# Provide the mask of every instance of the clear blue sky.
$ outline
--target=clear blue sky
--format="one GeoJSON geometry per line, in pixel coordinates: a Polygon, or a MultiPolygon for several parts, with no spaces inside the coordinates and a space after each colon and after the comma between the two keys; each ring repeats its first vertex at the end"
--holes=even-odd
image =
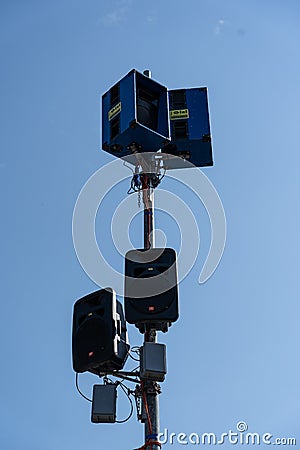
{"type": "MultiPolygon", "coordinates": [[[[176,194],[183,196],[198,218],[203,244],[194,269],[180,285],[181,318],[160,341],[168,344],[168,373],[160,399],[161,427],[177,433],[227,432],[243,419],[251,432],[270,433],[277,437],[296,437],[300,443],[299,278],[299,137],[300,5],[296,0],[171,0],[147,2],[143,0],[79,1],[1,1],[0,8],[1,63],[0,79],[1,143],[0,166],[1,188],[1,302],[0,445],[4,450],[82,450],[91,447],[100,449],[137,448],[143,442],[143,427],[133,418],[125,425],[94,425],[90,423],[90,404],[77,395],[71,363],[71,324],[73,303],[78,298],[98,288],[79,266],[73,247],[71,231],[72,213],[77,196],[84,183],[99,168],[112,159],[100,149],[100,96],[129,70],[150,68],[155,79],[170,88],[208,86],[215,166],[204,170],[217,189],[224,205],[228,227],[227,245],[221,264],[211,279],[200,287],[197,280],[210,243],[209,222],[202,205],[178,188],[176,194]]],[[[157,222],[176,248],[178,236],[170,234],[167,219],[160,213],[157,222]]],[[[97,379],[93,375],[82,375],[80,384],[88,396],[97,379]]],[[[126,195],[126,185],[111,194],[116,206],[126,195]]],[[[132,346],[141,344],[141,335],[131,326],[130,337],[132,346]]],[[[119,393],[119,418],[126,416],[128,405],[119,393]]],[[[139,235],[133,232],[135,245],[142,246],[142,229],[139,235]]],[[[110,224],[109,209],[105,223],[110,224]]],[[[174,444],[164,448],[182,448],[174,444]]],[[[101,229],[97,236],[101,244],[101,229]]]]}

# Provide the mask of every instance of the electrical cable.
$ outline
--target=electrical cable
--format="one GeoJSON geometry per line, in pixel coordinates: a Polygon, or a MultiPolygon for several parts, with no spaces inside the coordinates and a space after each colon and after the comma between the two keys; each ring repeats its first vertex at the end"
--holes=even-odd
{"type": "Polygon", "coordinates": [[[132,350],[128,350],[128,355],[134,360],[139,362],[140,360],[140,358],[136,358],[130,353],[135,353],[140,356],[140,348],[141,347],[135,346],[130,349],[132,350]]]}
{"type": "Polygon", "coordinates": [[[139,355],[140,353],[140,347],[138,346],[135,346],[131,347],[131,352],[136,353],[139,355]]]}
{"type": "Polygon", "coordinates": [[[149,411],[147,399],[146,392],[144,387],[144,383],[142,383],[142,394],[144,402],[145,408],[147,419],[149,429],[150,433],[151,435],[152,433],[152,425],[150,416],[149,411]]]}
{"type": "Polygon", "coordinates": [[[138,421],[142,419],[141,408],[141,389],[140,385],[136,385],[135,391],[134,392],[133,390],[135,403],[136,407],[138,421]]]}
{"type": "Polygon", "coordinates": [[[139,359],[134,357],[134,355],[133,357],[129,351],[128,353],[129,357],[133,359],[133,360],[138,362],[141,360],[139,359]]]}
{"type": "Polygon", "coordinates": [[[130,397],[130,392],[131,392],[129,388],[126,388],[128,387],[122,384],[124,383],[120,382],[117,382],[114,384],[119,385],[120,385],[122,389],[128,398],[131,406],[130,412],[127,418],[123,420],[116,420],[116,423],[124,423],[128,421],[131,417],[133,413],[134,409],[133,403],[130,397]]]}
{"type": "Polygon", "coordinates": [[[164,172],[162,175],[160,173],[159,178],[159,182],[163,181],[162,180],[165,176],[166,172],[166,168],[163,168],[164,172]]]}
{"type": "Polygon", "coordinates": [[[106,374],[103,378],[104,384],[115,384],[115,382],[109,378],[108,377],[106,374]]]}
{"type": "Polygon", "coordinates": [[[92,400],[90,399],[82,393],[79,387],[78,382],[78,373],[76,372],[75,382],[76,386],[77,389],[80,395],[85,399],[90,402],[92,402],[92,400]]]}
{"type": "Polygon", "coordinates": [[[166,173],[166,169],[164,167],[162,168],[158,168],[158,170],[162,170],[163,168],[164,172],[162,173],[152,173],[148,174],[146,173],[138,172],[138,166],[136,166],[135,172],[130,168],[134,174],[131,180],[130,187],[127,192],[127,194],[131,194],[135,192],[139,192],[146,189],[150,188],[154,189],[160,184],[166,173]]]}
{"type": "Polygon", "coordinates": [[[132,348],[131,346],[131,351],[132,351],[136,353],[140,353],[140,347],[138,346],[133,346],[132,348]]]}
{"type": "MultiPolygon", "coordinates": [[[[128,421],[131,417],[133,413],[134,409],[133,403],[131,398],[130,397],[130,393],[131,393],[130,389],[121,382],[116,382],[114,383],[111,379],[106,376],[104,379],[106,385],[107,384],[111,384],[120,385],[125,394],[128,398],[130,403],[130,412],[127,418],[123,420],[118,421],[117,419],[115,423],[124,423],[128,421]]],[[[76,386],[77,389],[80,395],[85,399],[90,402],[92,402],[92,400],[90,399],[82,393],[79,387],[78,382],[78,373],[76,372],[75,380],[76,386]]]]}
{"type": "Polygon", "coordinates": [[[145,444],[141,447],[134,450],[146,450],[149,446],[151,450],[153,449],[153,445],[159,446],[161,448],[161,442],[154,440],[152,436],[151,438],[150,436],[153,435],[152,430],[152,425],[151,421],[150,416],[147,399],[146,392],[144,387],[144,383],[142,383],[141,386],[142,391],[142,395],[144,403],[148,425],[149,431],[149,436],[150,437],[146,438],[146,440],[145,444]]]}

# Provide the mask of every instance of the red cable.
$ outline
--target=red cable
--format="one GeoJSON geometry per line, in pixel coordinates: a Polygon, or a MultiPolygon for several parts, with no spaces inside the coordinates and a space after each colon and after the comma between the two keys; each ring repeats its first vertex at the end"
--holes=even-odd
{"type": "Polygon", "coordinates": [[[152,425],[149,412],[147,400],[146,393],[144,389],[144,383],[141,384],[143,398],[146,412],[148,425],[150,433],[151,435],[152,433],[152,425]]]}
{"type": "MultiPolygon", "coordinates": [[[[142,383],[141,386],[144,403],[145,407],[148,425],[150,434],[152,434],[153,433],[151,420],[150,417],[147,399],[146,393],[144,387],[144,383],[142,383]]],[[[150,438],[148,443],[147,440],[144,445],[139,449],[136,450],[144,450],[148,447],[150,447],[150,450],[153,450],[153,445],[158,445],[161,449],[161,443],[158,441],[154,441],[151,439],[150,438]]]]}

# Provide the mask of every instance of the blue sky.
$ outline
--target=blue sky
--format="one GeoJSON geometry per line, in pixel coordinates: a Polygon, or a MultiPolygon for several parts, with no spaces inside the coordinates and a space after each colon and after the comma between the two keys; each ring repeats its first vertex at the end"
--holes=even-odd
{"type": "MultiPolygon", "coordinates": [[[[219,268],[207,283],[199,285],[197,280],[208,250],[210,237],[209,222],[202,204],[179,185],[175,194],[183,197],[198,219],[202,239],[199,256],[193,269],[180,286],[180,319],[160,341],[168,345],[168,373],[160,399],[162,428],[177,433],[226,432],[242,420],[247,422],[250,431],[300,439],[299,428],[300,401],[299,324],[299,137],[299,5],[297,1],[237,0],[138,1],[134,0],[28,2],[2,1],[0,5],[1,67],[0,75],[1,153],[0,157],[2,262],[1,383],[1,425],[0,442],[6,450],[69,449],[138,447],[143,442],[143,427],[133,418],[125,425],[94,425],[90,423],[90,404],[76,394],[71,363],[71,324],[73,303],[78,298],[98,288],[79,266],[72,244],[71,226],[74,204],[83,185],[94,172],[113,159],[100,150],[100,96],[132,68],[152,70],[153,78],[170,88],[208,86],[215,166],[204,170],[217,189],[224,205],[228,228],[226,249],[219,268]]],[[[109,226],[112,210],[126,195],[127,186],[123,184],[112,192],[101,217],[104,228],[109,226]]],[[[157,227],[163,229],[172,248],[179,245],[179,232],[174,223],[162,213],[157,215],[157,227]]],[[[88,396],[97,380],[93,375],[83,375],[80,380],[82,388],[88,396]]],[[[131,231],[134,245],[142,246],[142,230],[137,218],[131,231]]],[[[129,407],[119,393],[119,418],[125,417],[129,407]]],[[[139,345],[143,337],[131,326],[131,345],[139,345]]],[[[162,188],[176,188],[166,178],[162,188]]],[[[103,239],[104,250],[109,254],[110,242],[103,239]]],[[[101,244],[102,229],[97,229],[97,237],[101,244]]],[[[178,443],[164,448],[182,448],[178,443]]]]}

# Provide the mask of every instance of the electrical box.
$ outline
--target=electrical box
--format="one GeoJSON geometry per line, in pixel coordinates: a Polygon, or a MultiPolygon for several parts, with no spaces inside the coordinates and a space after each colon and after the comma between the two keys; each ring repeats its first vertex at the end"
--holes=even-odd
{"type": "Polygon", "coordinates": [[[179,316],[176,255],[175,249],[167,248],[152,248],[147,250],[143,249],[131,250],[126,253],[125,258],[125,313],[126,321],[136,325],[142,333],[147,329],[154,329],[166,332],[169,325],[177,320],[179,316]]]}
{"type": "Polygon", "coordinates": [[[91,421],[94,423],[115,423],[116,419],[116,406],[117,392],[117,388],[115,384],[108,384],[106,385],[94,385],[93,390],[91,421]]]}
{"type": "Polygon", "coordinates": [[[138,152],[154,152],[163,147],[166,143],[170,141],[170,133],[168,111],[168,95],[167,88],[135,70],[131,70],[128,74],[117,83],[107,92],[102,96],[102,149],[119,158],[138,152]]]}
{"type": "Polygon", "coordinates": [[[140,370],[142,378],[147,378],[156,381],[164,381],[165,376],[167,372],[166,365],[166,348],[165,344],[145,342],[141,348],[141,366],[140,370]]]}
{"type": "Polygon", "coordinates": [[[213,165],[210,125],[209,116],[207,88],[204,87],[200,88],[196,88],[169,90],[169,112],[171,135],[171,143],[164,146],[163,152],[179,157],[180,158],[164,157],[164,168],[169,169],[187,168],[190,166],[185,162],[188,161],[198,167],[209,166],[213,165]]]}

